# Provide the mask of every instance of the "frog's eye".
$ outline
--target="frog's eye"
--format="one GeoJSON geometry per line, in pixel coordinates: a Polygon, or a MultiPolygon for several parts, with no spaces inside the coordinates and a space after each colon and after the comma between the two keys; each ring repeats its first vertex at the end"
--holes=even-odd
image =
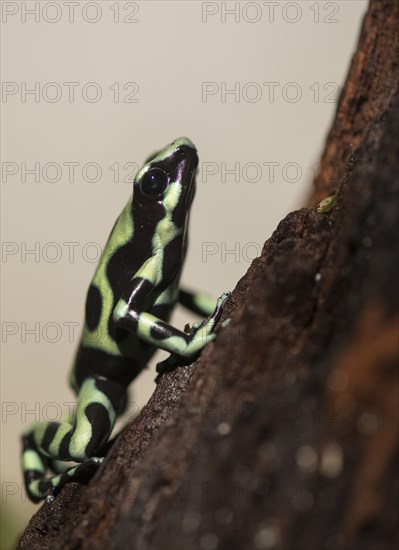
{"type": "Polygon", "coordinates": [[[162,169],[158,168],[151,168],[144,174],[141,180],[140,184],[140,188],[141,192],[145,197],[155,199],[159,197],[163,194],[167,187],[169,179],[167,174],[162,169]]]}

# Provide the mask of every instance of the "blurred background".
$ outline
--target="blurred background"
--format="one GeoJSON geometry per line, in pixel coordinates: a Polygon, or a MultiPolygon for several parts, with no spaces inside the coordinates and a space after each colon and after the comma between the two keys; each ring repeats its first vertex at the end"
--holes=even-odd
{"type": "MultiPolygon", "coordinates": [[[[79,339],[86,291],[103,247],[116,218],[130,195],[134,174],[149,154],[183,134],[193,139],[200,157],[196,197],[191,218],[190,246],[182,282],[187,287],[203,290],[214,296],[234,287],[282,218],[306,200],[358,36],[367,1],[226,2],[168,1],[134,2],[123,1],[37,2],[2,1],[2,144],[1,219],[2,249],[1,325],[2,333],[1,378],[2,417],[1,421],[2,537],[1,549],[10,548],[38,506],[27,502],[20,471],[20,434],[31,422],[57,420],[74,406],[75,399],[66,382],[79,339]]],[[[131,386],[131,403],[119,429],[132,419],[146,403],[154,389],[154,364],[164,357],[158,354],[151,365],[131,386]]],[[[178,327],[196,319],[180,308],[172,319],[178,327]]]]}

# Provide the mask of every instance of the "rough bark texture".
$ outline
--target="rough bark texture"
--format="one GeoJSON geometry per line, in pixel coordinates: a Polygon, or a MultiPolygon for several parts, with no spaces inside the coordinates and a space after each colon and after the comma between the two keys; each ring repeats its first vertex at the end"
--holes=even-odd
{"type": "Polygon", "coordinates": [[[32,519],[18,546],[23,549],[127,548],[132,549],[282,549],[397,548],[398,475],[394,465],[398,457],[398,335],[399,321],[397,235],[399,172],[398,10],[396,2],[372,0],[322,160],[322,169],[308,207],[293,213],[281,222],[233,293],[223,314],[233,320],[195,364],[165,374],[140,417],[127,428],[113,446],[102,468],[87,486],[69,484],[52,505],[44,505],[32,519]],[[329,214],[319,214],[312,206],[340,187],[338,204],[329,214]]]}

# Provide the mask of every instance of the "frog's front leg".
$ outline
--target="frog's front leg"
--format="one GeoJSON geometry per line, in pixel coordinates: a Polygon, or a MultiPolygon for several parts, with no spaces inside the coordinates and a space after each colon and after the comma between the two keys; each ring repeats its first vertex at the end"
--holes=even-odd
{"type": "Polygon", "coordinates": [[[64,484],[99,464],[101,460],[94,456],[110,435],[120,408],[120,404],[124,397],[126,388],[120,384],[100,376],[84,380],[79,392],[77,411],[73,423],[65,422],[40,423],[30,428],[23,436],[23,453],[22,458],[26,489],[31,499],[37,502],[61,488],[64,484]],[[46,474],[49,458],[50,462],[59,461],[72,461],[84,463],[58,475],[48,478],[46,474]]]}
{"type": "MultiPolygon", "coordinates": [[[[217,300],[201,292],[194,292],[184,289],[179,289],[178,302],[190,311],[200,316],[207,317],[215,313],[215,308],[217,308],[217,300]]],[[[158,374],[155,380],[157,384],[160,380],[162,375],[166,372],[172,371],[177,366],[182,364],[182,358],[174,354],[172,354],[161,362],[156,365],[156,370],[158,374]]],[[[207,321],[202,321],[189,324],[191,325],[186,325],[184,332],[191,334],[207,321]]],[[[226,319],[222,324],[223,328],[229,323],[230,319],[226,319]]],[[[231,293],[226,293],[221,297],[223,300],[223,296],[227,296],[231,293]]]]}
{"type": "Polygon", "coordinates": [[[129,300],[121,299],[118,303],[114,311],[114,320],[117,325],[137,334],[141,338],[147,342],[159,348],[182,357],[190,357],[194,355],[198,352],[216,337],[214,330],[216,324],[219,319],[222,312],[223,305],[231,293],[224,293],[217,301],[216,306],[211,316],[203,323],[196,327],[188,333],[182,331],[163,321],[157,317],[147,312],[141,312],[133,307],[134,300],[129,300]]]}

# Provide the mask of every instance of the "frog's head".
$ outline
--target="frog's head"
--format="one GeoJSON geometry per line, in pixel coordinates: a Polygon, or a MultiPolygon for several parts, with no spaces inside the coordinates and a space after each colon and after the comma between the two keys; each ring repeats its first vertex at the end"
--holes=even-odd
{"type": "Polygon", "coordinates": [[[173,239],[181,235],[184,242],[191,204],[195,193],[195,174],[198,163],[197,151],[193,143],[188,138],[182,137],[174,141],[147,161],[136,176],[134,183],[134,189],[132,207],[135,227],[140,226],[140,234],[144,236],[144,232],[152,239],[153,248],[164,247],[173,239]]]}

